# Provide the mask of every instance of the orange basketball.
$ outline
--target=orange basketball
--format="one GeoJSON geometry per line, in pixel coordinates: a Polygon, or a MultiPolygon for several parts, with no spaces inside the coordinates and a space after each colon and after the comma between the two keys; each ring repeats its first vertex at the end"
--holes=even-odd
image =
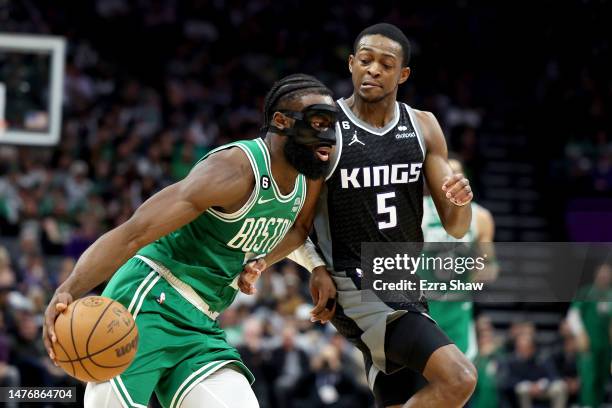
{"type": "Polygon", "coordinates": [[[108,298],[99,296],[92,296],[79,299],[70,304],[66,310],[59,315],[55,323],[55,330],[57,341],[52,345],[58,364],[70,375],[82,381],[89,382],[106,381],[122,373],[130,364],[135,356],[138,343],[138,331],[134,320],[128,311],[123,305],[108,298]]]}

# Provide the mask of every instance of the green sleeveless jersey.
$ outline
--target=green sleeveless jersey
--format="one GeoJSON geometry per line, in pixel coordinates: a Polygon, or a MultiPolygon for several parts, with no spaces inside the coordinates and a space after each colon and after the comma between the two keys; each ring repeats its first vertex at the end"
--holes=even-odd
{"type": "MultiPolygon", "coordinates": [[[[424,242],[441,243],[467,243],[471,249],[478,236],[475,212],[478,204],[471,203],[472,209],[472,217],[470,227],[464,236],[459,239],[453,237],[447,233],[437,212],[433,199],[429,196],[424,196],[423,206],[422,231],[423,229],[424,242]]],[[[431,270],[421,269],[418,275],[428,280],[435,281],[440,281],[440,279],[448,280],[448,273],[443,273],[444,278],[436,278],[436,271],[431,270]]],[[[427,256],[460,256],[464,254],[447,254],[436,252],[437,250],[442,248],[442,246],[437,246],[433,248],[425,248],[424,251],[427,256]]],[[[469,279],[469,274],[464,273],[453,278],[464,280],[469,279]]]]}
{"type": "MultiPolygon", "coordinates": [[[[460,294],[457,300],[453,301],[453,296],[449,296],[445,301],[429,301],[429,311],[431,316],[448,336],[456,343],[457,347],[471,359],[475,357],[477,350],[473,325],[473,305],[471,301],[465,301],[465,294],[460,294]]],[[[459,242],[474,243],[478,236],[476,218],[477,204],[472,202],[472,217],[470,228],[462,238],[458,239],[449,235],[444,228],[431,196],[424,197],[422,226],[425,242],[434,242],[438,243],[451,242],[459,242]]],[[[439,281],[435,276],[435,271],[428,271],[420,270],[419,276],[428,280],[439,281]]],[[[462,280],[470,279],[467,273],[457,277],[462,280]]],[[[428,256],[435,256],[435,253],[427,253],[428,256]]]]}
{"type": "Polygon", "coordinates": [[[472,202],[472,217],[470,227],[467,233],[461,239],[457,239],[449,235],[444,228],[439,216],[433,200],[431,196],[425,196],[423,204],[423,213],[422,226],[425,242],[474,242],[478,235],[475,212],[478,205],[472,202]]]}
{"type": "Polygon", "coordinates": [[[293,224],[304,203],[306,195],[306,178],[301,174],[297,176],[293,191],[287,195],[282,195],[272,175],[270,154],[262,138],[235,142],[220,147],[208,153],[200,161],[218,151],[231,148],[240,148],[249,159],[254,175],[255,185],[249,199],[243,207],[229,215],[211,207],[190,223],[144,247],[137,253],[161,264],[170,270],[178,279],[192,287],[214,312],[220,312],[230,305],[237,293],[237,279],[243,268],[245,261],[269,253],[282,239],[293,224]]]}

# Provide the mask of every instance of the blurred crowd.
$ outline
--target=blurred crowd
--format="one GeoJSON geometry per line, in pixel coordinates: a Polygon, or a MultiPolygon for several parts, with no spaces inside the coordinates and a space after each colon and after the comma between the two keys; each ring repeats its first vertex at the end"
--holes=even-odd
{"type": "MultiPolygon", "coordinates": [[[[214,147],[236,139],[257,137],[260,128],[263,97],[273,81],[286,73],[305,72],[316,75],[333,89],[337,97],[348,96],[353,88],[345,64],[355,36],[364,27],[378,21],[392,22],[404,29],[413,43],[413,77],[399,90],[398,99],[437,114],[453,149],[461,154],[469,171],[479,166],[479,139],[483,134],[546,130],[535,143],[549,148],[562,172],[551,172],[574,181],[584,195],[603,193],[612,186],[610,91],[601,62],[609,51],[595,23],[573,34],[588,46],[574,47],[575,57],[547,43],[553,38],[568,38],[563,23],[547,19],[545,8],[526,15],[520,10],[480,4],[476,14],[468,1],[452,1],[443,10],[425,2],[399,5],[391,2],[342,1],[331,4],[318,0],[302,8],[297,0],[287,2],[216,0],[98,0],[91,2],[15,2],[0,0],[0,25],[4,31],[62,35],[68,39],[61,142],[51,148],[0,145],[0,385],[55,385],[75,383],[47,360],[40,338],[42,313],[52,291],[68,276],[80,254],[103,232],[124,222],[145,199],[158,190],[184,176],[196,160],[214,147]],[[522,29],[509,41],[501,33],[509,27],[505,19],[522,21],[522,29]],[[530,71],[516,76],[513,67],[517,55],[532,63],[530,71]],[[581,124],[557,119],[575,117],[581,124]]],[[[222,323],[258,380],[254,385],[262,407],[371,407],[360,354],[330,327],[310,323],[307,275],[288,262],[265,272],[257,297],[239,297],[237,304],[223,315],[222,323]]],[[[509,401],[529,407],[528,397],[577,401],[576,338],[561,324],[558,346],[544,350],[535,341],[536,328],[528,322],[516,323],[506,336],[483,315],[478,321],[480,382],[473,405],[490,408],[509,401]]],[[[560,14],[604,18],[598,2],[584,1],[563,5],[560,14]]]]}
{"type": "Polygon", "coordinates": [[[580,301],[574,301],[570,306],[567,316],[559,325],[558,334],[553,341],[543,341],[532,321],[524,320],[514,322],[506,333],[496,330],[487,314],[480,315],[476,321],[476,331],[478,342],[478,354],[474,362],[478,371],[478,384],[469,406],[476,408],[514,406],[522,408],[549,406],[553,408],[571,407],[591,407],[610,406],[611,351],[612,309],[612,266],[604,263],[596,269],[593,283],[581,289],[580,301]]]}

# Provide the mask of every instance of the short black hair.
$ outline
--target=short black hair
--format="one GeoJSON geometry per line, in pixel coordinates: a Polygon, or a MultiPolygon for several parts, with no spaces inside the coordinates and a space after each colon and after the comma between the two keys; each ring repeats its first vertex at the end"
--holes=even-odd
{"type": "Polygon", "coordinates": [[[366,28],[357,36],[354,43],[353,52],[356,53],[360,41],[364,36],[373,35],[381,35],[390,39],[400,44],[403,55],[402,66],[408,66],[410,60],[411,48],[409,40],[401,30],[394,25],[387,23],[380,23],[373,25],[366,28]]]}
{"type": "Polygon", "coordinates": [[[275,82],[270,90],[265,97],[264,104],[264,121],[262,129],[263,133],[270,128],[270,122],[275,111],[283,107],[288,102],[307,94],[312,94],[327,95],[333,98],[333,94],[331,90],[315,77],[305,74],[300,73],[287,76],[275,82]]]}

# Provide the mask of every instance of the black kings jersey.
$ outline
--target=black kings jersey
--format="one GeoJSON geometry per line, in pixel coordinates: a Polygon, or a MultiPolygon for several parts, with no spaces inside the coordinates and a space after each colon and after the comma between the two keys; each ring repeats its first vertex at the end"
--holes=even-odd
{"type": "Polygon", "coordinates": [[[329,265],[336,271],[361,267],[361,242],[423,242],[421,225],[423,210],[423,181],[422,168],[425,156],[426,146],[413,111],[408,105],[396,102],[395,117],[383,128],[375,128],[356,117],[342,98],[338,102],[341,109],[337,124],[337,140],[335,156],[332,160],[331,174],[327,177],[326,192],[322,197],[326,224],[315,221],[317,238],[329,265]]]}

